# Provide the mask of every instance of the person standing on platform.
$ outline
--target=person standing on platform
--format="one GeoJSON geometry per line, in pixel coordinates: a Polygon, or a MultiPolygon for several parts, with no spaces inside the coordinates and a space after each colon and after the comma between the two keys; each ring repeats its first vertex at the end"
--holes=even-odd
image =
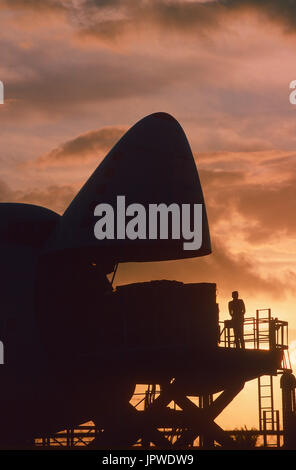
{"type": "Polygon", "coordinates": [[[244,333],[244,323],[245,305],[243,300],[238,298],[238,291],[232,291],[232,300],[228,303],[228,307],[231,318],[232,316],[232,321],[235,339],[236,348],[245,348],[244,333]]]}

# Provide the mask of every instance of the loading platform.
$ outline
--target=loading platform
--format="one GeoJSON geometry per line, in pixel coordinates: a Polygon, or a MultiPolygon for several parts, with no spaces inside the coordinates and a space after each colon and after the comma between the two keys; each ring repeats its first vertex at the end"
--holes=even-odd
{"type": "MultiPolygon", "coordinates": [[[[272,316],[270,309],[259,309],[254,317],[246,317],[244,323],[244,336],[246,349],[236,349],[231,321],[220,322],[219,346],[208,351],[206,360],[200,358],[201,351],[191,351],[189,364],[185,364],[186,358],[179,355],[179,367],[176,367],[176,357],[172,354],[172,361],[176,375],[173,379],[166,383],[144,380],[150,377],[140,378],[134,394],[127,407],[114,422],[106,424],[98,421],[67,429],[54,435],[41,437],[35,440],[35,447],[72,447],[87,446],[91,448],[126,449],[134,446],[147,449],[151,448],[168,449],[185,449],[194,447],[211,448],[217,446],[235,450],[234,431],[225,431],[214,422],[216,418],[240,392],[247,380],[258,379],[258,435],[262,437],[264,447],[281,447],[283,439],[284,431],[280,426],[280,411],[274,408],[274,375],[292,372],[288,348],[288,323],[272,316]],[[193,378],[194,363],[198,373],[193,378]]],[[[157,369],[155,366],[159,352],[155,351],[155,358],[150,350],[150,358],[153,370],[157,369]]],[[[244,431],[250,435],[252,431],[244,431]]]]}

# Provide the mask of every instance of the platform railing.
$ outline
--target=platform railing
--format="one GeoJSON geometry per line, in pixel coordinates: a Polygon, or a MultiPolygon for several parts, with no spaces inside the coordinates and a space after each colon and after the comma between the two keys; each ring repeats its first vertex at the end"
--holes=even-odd
{"type": "MultiPolygon", "coordinates": [[[[288,351],[288,322],[271,317],[270,309],[261,309],[256,311],[256,316],[250,317],[245,317],[243,325],[244,331],[244,339],[247,349],[254,349],[258,350],[262,349],[269,350],[280,349],[284,351],[288,351]],[[262,316],[262,312],[267,312],[267,316],[262,316]]],[[[231,319],[219,322],[220,328],[220,346],[236,348],[235,337],[233,329],[233,322],[231,319]]],[[[290,366],[288,354],[286,354],[285,360],[285,364],[290,366]]]]}
{"type": "MultiPolygon", "coordinates": [[[[276,317],[271,316],[271,309],[257,309],[254,317],[248,317],[244,318],[244,336],[245,346],[247,349],[264,350],[276,350],[278,349],[282,351],[282,360],[281,365],[278,369],[278,373],[292,370],[288,346],[288,322],[280,320],[276,317]]],[[[263,436],[263,443],[264,447],[270,447],[274,446],[279,447],[281,434],[279,416],[279,411],[274,409],[273,376],[263,376],[258,378],[258,395],[259,417],[259,429],[263,436]],[[264,378],[269,380],[267,383],[264,378]],[[276,435],[276,441],[273,440],[276,435]]],[[[236,347],[232,320],[226,320],[220,323],[222,326],[220,337],[220,346],[234,348],[236,347]]]]}

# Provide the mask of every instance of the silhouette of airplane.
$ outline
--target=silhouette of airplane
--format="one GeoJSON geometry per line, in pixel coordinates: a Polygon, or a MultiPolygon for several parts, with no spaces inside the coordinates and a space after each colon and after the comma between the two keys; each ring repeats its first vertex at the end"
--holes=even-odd
{"type": "MultiPolygon", "coordinates": [[[[123,286],[114,293],[106,275],[112,273],[118,263],[170,260],[209,255],[211,248],[206,211],[201,187],[193,156],[184,132],[178,122],[167,113],[156,113],[142,119],[127,132],[111,150],[76,196],[62,216],[46,208],[33,205],[10,203],[0,203],[0,244],[2,269],[0,303],[1,310],[0,338],[4,343],[5,363],[0,367],[1,381],[0,398],[1,410],[0,446],[22,447],[32,442],[34,438],[49,435],[63,429],[92,420],[104,428],[103,437],[97,446],[122,447],[135,443],[145,426],[158,446],[166,445],[153,426],[152,412],[142,421],[129,403],[137,383],[162,383],[162,393],[154,409],[162,402],[164,409],[172,397],[181,403],[187,396],[228,390],[228,403],[241,389],[245,381],[266,373],[275,373],[280,359],[274,352],[233,350],[218,347],[218,315],[214,284],[181,285],[162,281],[157,284],[123,286]],[[183,239],[111,239],[97,240],[94,235],[94,209],[101,201],[115,206],[117,195],[125,195],[127,204],[138,202],[145,207],[152,203],[203,204],[202,246],[194,251],[183,249],[183,239]],[[172,317],[167,315],[163,321],[161,342],[153,339],[153,328],[144,304],[164,312],[169,298],[172,317]],[[175,309],[173,300],[178,288],[182,294],[195,291],[195,300],[204,306],[196,309],[192,302],[190,319],[176,299],[175,309]],[[171,339],[166,344],[164,333],[171,328],[171,318],[180,319],[171,339]],[[180,332],[185,323],[186,332],[194,335],[180,339],[180,332]],[[210,323],[208,338],[205,333],[208,318],[210,323]]],[[[230,442],[213,420],[222,409],[218,403],[208,416],[208,431],[222,442],[230,442]]]]}

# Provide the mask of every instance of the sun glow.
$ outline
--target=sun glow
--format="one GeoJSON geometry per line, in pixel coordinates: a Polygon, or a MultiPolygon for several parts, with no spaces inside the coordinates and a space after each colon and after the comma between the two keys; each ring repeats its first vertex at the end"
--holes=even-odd
{"type": "Polygon", "coordinates": [[[296,340],[295,340],[291,342],[289,346],[289,353],[292,366],[296,366],[296,340]]]}

